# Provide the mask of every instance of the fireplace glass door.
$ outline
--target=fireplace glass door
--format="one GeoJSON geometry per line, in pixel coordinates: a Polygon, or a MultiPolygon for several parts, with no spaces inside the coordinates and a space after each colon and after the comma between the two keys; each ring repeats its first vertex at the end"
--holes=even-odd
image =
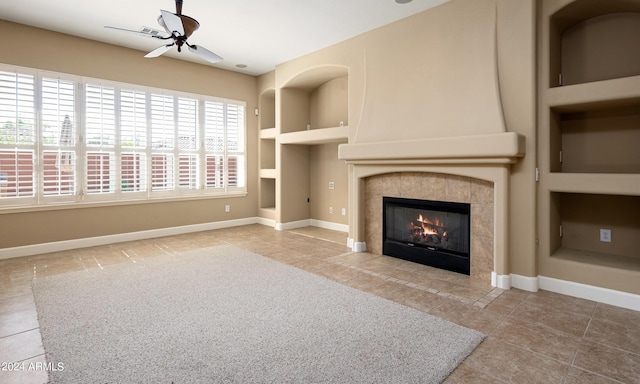
{"type": "Polygon", "coordinates": [[[470,228],[470,212],[469,204],[397,198],[383,197],[383,254],[391,256],[395,256],[424,264],[468,274],[469,270],[470,228]]]}

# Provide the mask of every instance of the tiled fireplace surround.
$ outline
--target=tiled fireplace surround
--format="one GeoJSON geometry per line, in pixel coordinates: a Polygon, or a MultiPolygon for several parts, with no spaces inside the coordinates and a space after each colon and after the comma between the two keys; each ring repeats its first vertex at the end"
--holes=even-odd
{"type": "Polygon", "coordinates": [[[339,145],[339,157],[347,162],[349,169],[349,246],[355,251],[366,251],[382,254],[382,196],[467,203],[471,204],[471,278],[489,282],[495,287],[507,289],[512,287],[508,260],[509,188],[511,165],[524,155],[525,140],[523,136],[512,132],[406,141],[348,144],[339,145]]]}
{"type": "Polygon", "coordinates": [[[383,231],[382,226],[382,196],[393,197],[398,197],[427,200],[465,203],[470,204],[471,212],[471,225],[470,229],[471,245],[471,277],[489,283],[493,269],[494,230],[493,183],[487,181],[460,176],[431,173],[407,172],[403,173],[390,173],[366,177],[365,182],[365,239],[368,251],[378,254],[382,254],[383,231]]]}

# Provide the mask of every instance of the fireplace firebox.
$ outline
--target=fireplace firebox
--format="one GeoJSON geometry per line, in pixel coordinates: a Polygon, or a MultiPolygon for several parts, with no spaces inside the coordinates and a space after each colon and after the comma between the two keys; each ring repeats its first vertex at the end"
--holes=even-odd
{"type": "Polygon", "coordinates": [[[383,197],[383,254],[459,273],[470,275],[470,204],[389,197],[383,197]]]}

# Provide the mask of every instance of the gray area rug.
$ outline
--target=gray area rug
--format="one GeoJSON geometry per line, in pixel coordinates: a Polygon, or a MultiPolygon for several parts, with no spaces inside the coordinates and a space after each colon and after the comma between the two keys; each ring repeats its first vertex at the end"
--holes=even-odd
{"type": "Polygon", "coordinates": [[[49,363],[63,363],[64,370],[50,372],[50,383],[437,383],[443,381],[484,338],[482,334],[404,306],[346,286],[233,246],[224,245],[168,256],[162,256],[132,264],[52,276],[35,281],[33,287],[46,357],[49,363]]]}

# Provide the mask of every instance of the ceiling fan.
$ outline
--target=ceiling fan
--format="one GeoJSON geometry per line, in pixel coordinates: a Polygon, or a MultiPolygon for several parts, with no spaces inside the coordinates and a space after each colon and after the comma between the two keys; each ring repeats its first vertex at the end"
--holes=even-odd
{"type": "Polygon", "coordinates": [[[203,47],[188,43],[187,40],[192,33],[198,29],[200,25],[197,20],[182,14],[182,8],[183,0],[175,0],[176,8],[176,13],[172,13],[161,9],[161,14],[157,19],[159,24],[165,29],[168,36],[161,32],[148,28],[144,28],[139,31],[107,26],[104,27],[122,31],[135,33],[142,36],[154,38],[162,40],[172,40],[169,43],[161,46],[148,53],[145,57],[150,58],[158,57],[166,52],[174,46],[177,47],[178,52],[181,52],[183,46],[187,46],[190,51],[205,60],[211,63],[217,63],[223,60],[221,57],[203,47]]]}

